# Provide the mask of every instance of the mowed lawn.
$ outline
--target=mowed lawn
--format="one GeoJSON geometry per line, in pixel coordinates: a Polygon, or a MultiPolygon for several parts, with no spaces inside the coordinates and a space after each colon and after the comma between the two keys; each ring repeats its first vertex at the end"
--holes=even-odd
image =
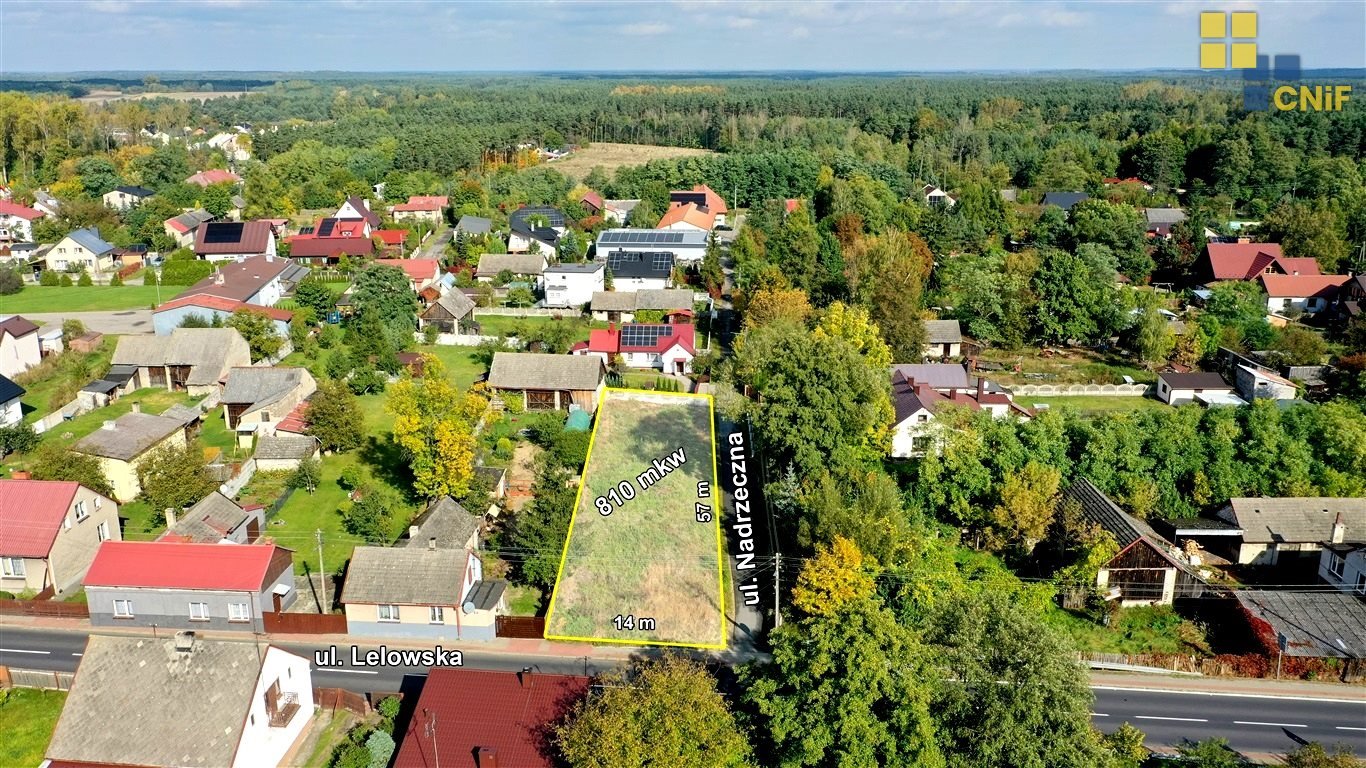
{"type": "MultiPolygon", "coordinates": [[[[105,311],[137,309],[148,309],[157,301],[157,289],[155,285],[93,286],[75,286],[67,287],[26,285],[19,294],[0,297],[0,314],[60,312],[105,311]]],[[[168,299],[183,289],[175,286],[163,286],[163,298],[168,299]]]]}
{"type": "Polygon", "coordinates": [[[1083,415],[1094,415],[1124,411],[1148,410],[1169,408],[1171,407],[1154,398],[1139,396],[1111,396],[1089,395],[1045,397],[1024,395],[1016,395],[1016,402],[1031,407],[1037,404],[1046,404],[1052,409],[1072,408],[1083,415]]]}
{"type": "Polygon", "coordinates": [[[609,389],[597,417],[596,432],[587,462],[583,488],[547,620],[547,638],[597,639],[632,644],[660,643],[715,646],[724,645],[717,503],[709,402],[704,396],[642,395],[609,389]],[[672,455],[682,448],[685,462],[643,489],[637,477],[653,467],[652,460],[672,455]],[[635,494],[604,517],[594,501],[625,482],[635,494]],[[638,628],[618,630],[612,619],[618,616],[634,616],[638,628]],[[711,507],[711,521],[698,522],[695,506],[699,502],[711,507]],[[698,499],[698,482],[710,484],[709,497],[698,499]],[[641,618],[654,620],[654,629],[641,629],[641,618]]]}
{"type": "Polygon", "coordinates": [[[0,766],[36,766],[41,763],[67,696],[66,692],[21,688],[8,690],[0,708],[0,766]]]}

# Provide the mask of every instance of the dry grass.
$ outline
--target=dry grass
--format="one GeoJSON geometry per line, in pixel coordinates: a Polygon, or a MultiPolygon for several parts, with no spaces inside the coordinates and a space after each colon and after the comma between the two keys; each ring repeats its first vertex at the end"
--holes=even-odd
{"type": "Polygon", "coordinates": [[[600,166],[610,175],[621,167],[640,165],[652,160],[716,154],[710,150],[688,148],[599,142],[572,153],[569,157],[548,163],[546,167],[553,168],[561,173],[581,180],[595,167],[600,166]]]}
{"type": "MultiPolygon", "coordinates": [[[[696,521],[697,483],[715,481],[709,407],[703,398],[656,396],[661,402],[646,402],[641,395],[610,391],[598,415],[599,423],[586,468],[583,491],[547,621],[547,636],[645,644],[658,643],[712,645],[722,642],[721,587],[719,581],[717,523],[696,521]],[[686,462],[646,489],[641,489],[636,477],[650,467],[653,459],[668,455],[681,447],[685,450],[686,462]],[[635,488],[635,496],[603,517],[593,501],[624,480],[635,488]],[[656,623],[654,630],[618,630],[612,622],[617,615],[652,618],[656,623]]],[[[716,489],[702,502],[715,507],[716,489]]]]}

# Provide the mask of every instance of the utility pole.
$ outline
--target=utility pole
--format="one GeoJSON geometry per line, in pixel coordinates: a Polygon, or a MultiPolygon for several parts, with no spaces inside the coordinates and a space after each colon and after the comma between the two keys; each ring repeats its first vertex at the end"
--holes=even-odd
{"type": "Polygon", "coordinates": [[[319,570],[322,584],[323,604],[320,608],[320,613],[325,614],[330,613],[330,603],[327,597],[327,578],[325,568],[323,562],[323,541],[321,529],[315,529],[315,536],[318,544],[319,564],[319,570]]]}
{"type": "Polygon", "coordinates": [[[779,587],[781,567],[781,552],[775,553],[774,616],[774,624],[775,628],[782,626],[782,619],[779,607],[779,601],[780,591],[779,587]]]}

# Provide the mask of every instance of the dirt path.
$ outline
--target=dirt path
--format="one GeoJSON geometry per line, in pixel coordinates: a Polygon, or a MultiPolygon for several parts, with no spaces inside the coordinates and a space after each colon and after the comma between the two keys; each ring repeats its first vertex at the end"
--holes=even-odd
{"type": "Polygon", "coordinates": [[[535,477],[534,460],[542,449],[532,443],[520,442],[515,449],[512,462],[508,470],[507,508],[512,512],[519,512],[532,498],[531,490],[535,477]]]}

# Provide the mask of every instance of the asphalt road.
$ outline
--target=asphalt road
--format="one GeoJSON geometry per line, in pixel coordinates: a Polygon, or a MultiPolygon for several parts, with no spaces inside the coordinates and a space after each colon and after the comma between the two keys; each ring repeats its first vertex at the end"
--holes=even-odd
{"type": "MultiPolygon", "coordinates": [[[[1359,754],[1366,754],[1366,693],[1359,688],[1344,688],[1340,698],[1318,698],[1307,696],[1263,695],[1124,688],[1095,683],[1095,725],[1110,732],[1129,721],[1147,734],[1149,747],[1161,751],[1187,739],[1198,740],[1218,736],[1227,738],[1234,749],[1249,755],[1281,754],[1307,741],[1348,744],[1359,754]]],[[[0,627],[0,664],[27,669],[75,671],[87,637],[77,632],[0,627]]],[[[351,645],[338,645],[338,666],[315,667],[314,680],[318,687],[336,687],[365,692],[412,691],[429,668],[413,665],[366,667],[353,665],[351,645]]],[[[612,659],[514,654],[466,649],[462,649],[464,668],[517,672],[528,666],[535,671],[557,674],[598,674],[622,662],[612,659]]],[[[303,643],[278,643],[279,647],[313,659],[315,650],[330,647],[303,643]]],[[[380,646],[368,643],[359,646],[363,652],[380,646]]]]}
{"type": "MultiPolygon", "coordinates": [[[[88,330],[109,334],[153,334],[152,312],[148,309],[131,309],[110,311],[76,311],[57,313],[24,313],[25,317],[41,325],[51,322],[60,322],[66,319],[80,319],[88,330]]],[[[174,287],[167,291],[173,296],[174,287]]]]}

